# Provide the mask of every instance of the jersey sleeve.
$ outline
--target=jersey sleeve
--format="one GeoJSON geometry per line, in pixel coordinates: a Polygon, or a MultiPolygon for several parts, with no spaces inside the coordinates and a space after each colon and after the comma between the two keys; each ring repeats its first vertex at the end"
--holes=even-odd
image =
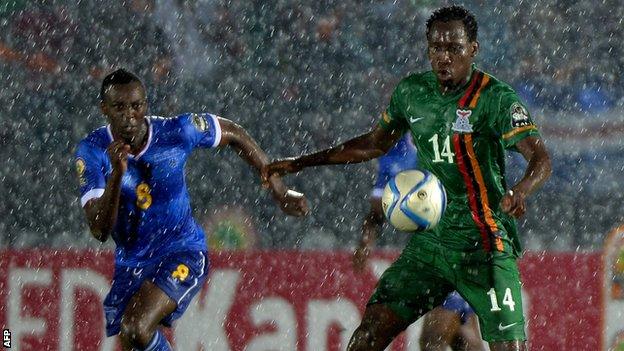
{"type": "Polygon", "coordinates": [[[500,101],[495,111],[495,116],[494,127],[497,133],[501,137],[504,148],[515,148],[515,144],[519,141],[529,136],[540,136],[537,127],[533,121],[528,110],[520,100],[516,93],[512,91],[507,91],[502,94],[500,101]]]}
{"type": "Polygon", "coordinates": [[[106,185],[104,164],[101,162],[102,158],[102,152],[90,145],[84,142],[79,145],[75,155],[75,167],[79,181],[81,206],[84,207],[89,200],[101,197],[104,193],[104,190],[106,185]]]}
{"type": "Polygon", "coordinates": [[[402,102],[403,98],[403,94],[400,83],[393,93],[391,97],[390,103],[387,109],[382,113],[382,117],[379,122],[379,125],[383,128],[387,130],[397,130],[402,133],[408,130],[409,127],[405,116],[403,107],[402,102]]]}
{"type": "Polygon", "coordinates": [[[218,146],[221,140],[221,128],[217,116],[209,113],[190,113],[178,117],[184,139],[190,150],[196,147],[209,148],[213,148],[218,146]]]}

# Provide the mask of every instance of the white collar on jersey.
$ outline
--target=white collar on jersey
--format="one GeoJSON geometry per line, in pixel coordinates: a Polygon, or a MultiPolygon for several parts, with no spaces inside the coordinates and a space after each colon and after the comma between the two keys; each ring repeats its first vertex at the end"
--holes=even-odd
{"type": "MultiPolygon", "coordinates": [[[[147,151],[151,144],[153,133],[153,127],[150,118],[150,116],[146,116],[145,119],[147,121],[148,127],[148,139],[145,146],[144,147],[137,155],[129,154],[129,158],[133,158],[138,160],[147,151]]],[[[113,137],[110,125],[109,123],[106,127],[107,132],[111,142],[113,141],[113,137]]]]}

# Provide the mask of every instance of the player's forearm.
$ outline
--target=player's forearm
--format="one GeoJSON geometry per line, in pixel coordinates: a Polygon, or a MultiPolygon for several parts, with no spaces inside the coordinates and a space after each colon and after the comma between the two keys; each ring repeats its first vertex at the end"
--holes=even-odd
{"type": "Polygon", "coordinates": [[[93,236],[97,239],[102,242],[106,241],[114,229],[117,220],[121,191],[121,185],[122,173],[114,170],[106,185],[103,195],[99,198],[94,200],[94,204],[87,209],[87,215],[90,229],[93,236]]]}
{"type": "Polygon", "coordinates": [[[369,247],[373,246],[378,236],[381,231],[382,227],[381,223],[365,222],[363,225],[362,231],[361,244],[369,247]]]}
{"type": "Polygon", "coordinates": [[[370,137],[370,134],[364,134],[337,146],[311,154],[302,156],[294,160],[295,166],[302,168],[324,165],[341,164],[348,164],[364,162],[379,157],[386,152],[381,148],[377,147],[370,137]]]}
{"type": "Polygon", "coordinates": [[[529,160],[525,173],[522,179],[513,187],[514,191],[520,191],[527,195],[531,194],[542,186],[550,176],[552,171],[550,158],[548,156],[545,152],[536,152],[529,160]]]}
{"type": "Polygon", "coordinates": [[[362,229],[361,245],[370,246],[374,245],[376,239],[381,231],[384,220],[383,216],[381,216],[373,211],[370,211],[368,215],[365,217],[362,229]]]}
{"type": "Polygon", "coordinates": [[[222,145],[225,144],[233,148],[236,152],[246,163],[250,165],[259,173],[263,166],[269,163],[269,158],[257,143],[246,131],[246,130],[237,124],[227,119],[221,118],[219,120],[222,130],[222,145]]]}
{"type": "MultiPolygon", "coordinates": [[[[229,135],[229,145],[233,147],[241,158],[255,169],[260,174],[261,168],[269,163],[269,159],[267,155],[257,143],[243,128],[232,122],[227,122],[227,128],[229,135]]],[[[274,175],[269,178],[269,184],[274,197],[281,197],[287,192],[287,188],[279,176],[274,175]]]]}

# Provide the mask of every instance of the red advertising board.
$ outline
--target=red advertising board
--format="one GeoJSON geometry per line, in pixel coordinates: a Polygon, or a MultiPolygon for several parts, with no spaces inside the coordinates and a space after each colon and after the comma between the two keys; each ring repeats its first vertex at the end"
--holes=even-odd
{"type": "MultiPolygon", "coordinates": [[[[249,253],[223,253],[211,255],[211,273],[206,285],[168,335],[177,350],[296,350],[301,351],[344,350],[348,339],[359,322],[363,308],[381,271],[396,257],[396,252],[375,253],[366,272],[357,274],[351,269],[349,252],[326,252],[265,251],[249,253]]],[[[61,250],[0,250],[0,325],[11,332],[12,350],[117,350],[117,340],[103,337],[104,322],[101,301],[107,292],[113,268],[112,252],[61,250]]],[[[602,296],[602,266],[600,254],[529,253],[520,261],[524,283],[525,307],[532,350],[602,350],[603,307],[602,296]]],[[[392,350],[417,350],[418,322],[392,346],[392,350]]]]}

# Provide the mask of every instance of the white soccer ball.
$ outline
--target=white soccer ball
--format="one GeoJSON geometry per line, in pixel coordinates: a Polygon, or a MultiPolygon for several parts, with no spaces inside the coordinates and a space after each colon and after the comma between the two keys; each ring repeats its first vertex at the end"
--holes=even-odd
{"type": "Polygon", "coordinates": [[[436,176],[427,171],[415,170],[409,170],[398,173],[386,184],[382,198],[382,205],[384,213],[390,224],[399,230],[408,232],[421,231],[430,229],[437,225],[442,217],[446,208],[446,193],[442,184],[436,176]]]}

